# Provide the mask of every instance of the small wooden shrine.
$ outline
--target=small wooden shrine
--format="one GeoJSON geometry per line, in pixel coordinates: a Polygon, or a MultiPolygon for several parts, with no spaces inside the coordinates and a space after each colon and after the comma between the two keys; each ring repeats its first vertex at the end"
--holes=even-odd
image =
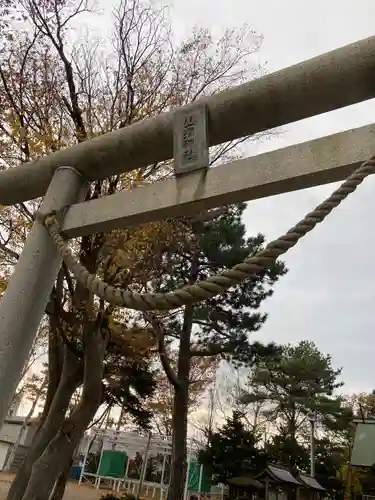
{"type": "Polygon", "coordinates": [[[315,478],[303,473],[299,473],[297,477],[302,486],[299,489],[299,496],[300,500],[318,500],[319,498],[324,496],[326,490],[321,486],[315,478]]]}
{"type": "Polygon", "coordinates": [[[228,482],[229,488],[229,496],[230,500],[318,500],[325,490],[316,479],[308,475],[301,473],[295,475],[287,468],[277,465],[269,464],[262,473],[254,477],[250,472],[245,472],[240,476],[231,478],[228,482]]]}
{"type": "Polygon", "coordinates": [[[269,464],[263,472],[256,477],[257,480],[263,483],[264,487],[264,500],[296,500],[298,497],[298,489],[301,485],[298,479],[295,478],[289,469],[276,465],[269,464]]]}

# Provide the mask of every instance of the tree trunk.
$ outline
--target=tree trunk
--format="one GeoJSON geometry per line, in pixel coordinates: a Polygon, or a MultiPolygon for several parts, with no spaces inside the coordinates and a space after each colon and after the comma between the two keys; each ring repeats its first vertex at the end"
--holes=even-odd
{"type": "Polygon", "coordinates": [[[71,459],[68,463],[68,465],[60,474],[54,487],[52,495],[51,495],[49,500],[62,500],[62,499],[64,495],[67,482],[69,478],[70,472],[73,464],[73,460],[71,457],[71,459]]]}
{"type": "Polygon", "coordinates": [[[49,443],[38,459],[34,462],[30,479],[25,492],[25,494],[17,500],[49,500],[51,492],[61,472],[68,467],[75,449],[78,445],[87,427],[94,416],[102,401],[102,382],[104,367],[104,358],[107,340],[107,331],[104,336],[99,325],[94,327],[90,326],[90,330],[85,333],[84,370],[84,380],[81,400],[77,408],[70,417],[64,420],[55,436],[49,443]]]}
{"type": "Polygon", "coordinates": [[[289,417],[288,428],[288,433],[289,437],[292,441],[296,441],[297,424],[296,419],[296,406],[294,401],[291,401],[291,405],[289,417]]]}
{"type": "Polygon", "coordinates": [[[54,313],[49,319],[50,329],[48,337],[48,381],[47,394],[42,414],[40,418],[39,428],[38,430],[42,428],[43,424],[46,419],[63,375],[65,352],[63,343],[60,339],[58,333],[58,326],[59,320],[54,313]]]}
{"type": "Polygon", "coordinates": [[[20,500],[23,496],[30,478],[31,473],[34,462],[40,457],[48,443],[53,439],[57,432],[61,423],[63,422],[73,393],[82,382],[83,374],[82,363],[78,362],[77,358],[65,346],[63,373],[59,385],[44,423],[39,429],[26,456],[23,464],[12,483],[8,493],[7,500],[20,500]]]}
{"type": "Polygon", "coordinates": [[[186,440],[187,436],[187,432],[189,393],[190,355],[190,342],[193,312],[193,306],[186,306],[184,316],[184,322],[181,331],[178,356],[177,371],[178,384],[175,388],[172,416],[172,457],[170,483],[168,493],[167,500],[183,500],[184,492],[187,464],[186,458],[187,452],[186,440]]]}
{"type": "Polygon", "coordinates": [[[186,461],[187,449],[186,443],[187,429],[188,399],[188,386],[179,388],[175,392],[173,408],[172,421],[173,432],[172,436],[172,458],[170,482],[168,493],[167,500],[182,500],[184,495],[184,490],[186,478],[187,460],[186,461]]]}

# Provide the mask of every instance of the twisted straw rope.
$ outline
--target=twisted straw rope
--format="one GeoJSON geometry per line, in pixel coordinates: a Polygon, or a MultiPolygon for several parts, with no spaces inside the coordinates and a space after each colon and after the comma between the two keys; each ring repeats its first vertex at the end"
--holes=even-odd
{"type": "Polygon", "coordinates": [[[367,176],[375,172],[375,156],[365,162],[344,181],[342,185],[324,201],[285,234],[277,239],[269,243],[264,250],[260,251],[257,255],[246,258],[244,262],[236,265],[232,268],[193,285],[186,286],[173,292],[163,293],[148,293],[142,294],[115,287],[104,282],[94,274],[89,273],[86,269],[72,253],[67,243],[60,234],[61,224],[60,218],[56,212],[46,215],[38,214],[39,221],[44,223],[58,250],[63,260],[78,281],[92,293],[98,296],[111,304],[141,311],[174,309],[184,305],[196,303],[213,297],[223,292],[229,288],[260,272],[275,262],[277,258],[284,254],[319,223],[323,221],[350,193],[354,192],[367,176]]]}

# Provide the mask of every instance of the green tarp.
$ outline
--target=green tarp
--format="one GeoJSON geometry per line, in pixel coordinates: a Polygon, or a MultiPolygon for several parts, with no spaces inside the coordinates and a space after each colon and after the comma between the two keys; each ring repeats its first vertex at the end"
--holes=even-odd
{"type": "MultiPolygon", "coordinates": [[[[127,456],[125,452],[107,450],[103,452],[99,467],[98,474],[101,476],[119,478],[124,478],[127,460],[127,456]]],[[[199,488],[201,465],[197,460],[191,460],[189,467],[189,477],[188,490],[194,492],[209,493],[211,488],[211,474],[208,474],[203,467],[201,481],[201,488],[199,488]]]]}
{"type": "Polygon", "coordinates": [[[203,467],[201,482],[201,488],[199,488],[199,484],[201,468],[201,464],[196,460],[190,460],[189,471],[189,476],[188,489],[192,492],[209,493],[211,489],[211,474],[208,474],[206,470],[203,467]]]}
{"type": "Polygon", "coordinates": [[[103,452],[102,457],[100,462],[98,474],[101,476],[111,477],[118,478],[123,478],[125,474],[125,469],[127,460],[127,456],[125,452],[107,450],[103,452]]]}

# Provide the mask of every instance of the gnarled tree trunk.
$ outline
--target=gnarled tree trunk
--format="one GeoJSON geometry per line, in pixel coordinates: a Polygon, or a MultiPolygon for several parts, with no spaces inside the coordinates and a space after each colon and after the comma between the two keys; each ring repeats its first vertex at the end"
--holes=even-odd
{"type": "Polygon", "coordinates": [[[34,439],[22,466],[13,481],[7,496],[7,500],[20,500],[23,496],[30,478],[31,473],[34,462],[39,458],[48,444],[54,437],[58,430],[60,425],[64,420],[72,395],[81,384],[83,379],[83,366],[71,352],[65,346],[64,360],[64,364],[60,382],[57,390],[54,396],[48,413],[43,424],[39,429],[34,439]]]}
{"type": "MultiPolygon", "coordinates": [[[[65,350],[66,348],[59,335],[59,319],[55,313],[53,298],[51,298],[49,305],[51,309],[51,314],[49,318],[50,329],[48,337],[48,382],[46,398],[42,414],[40,418],[38,431],[41,429],[46,419],[62,378],[65,361],[65,350]]],[[[73,357],[71,361],[75,361],[73,357]]]]}
{"type": "Polygon", "coordinates": [[[49,500],[62,500],[62,499],[64,495],[67,482],[69,478],[70,473],[73,462],[72,458],[68,463],[67,467],[61,472],[54,486],[53,493],[49,500]]]}
{"type": "Polygon", "coordinates": [[[81,400],[77,408],[70,417],[64,420],[55,436],[45,448],[43,452],[33,465],[31,476],[24,495],[17,500],[49,500],[50,494],[61,472],[67,468],[75,449],[78,445],[87,427],[94,416],[102,401],[102,381],[104,366],[104,358],[107,341],[107,332],[102,333],[100,326],[96,325],[85,334],[84,369],[84,380],[81,400]]]}

